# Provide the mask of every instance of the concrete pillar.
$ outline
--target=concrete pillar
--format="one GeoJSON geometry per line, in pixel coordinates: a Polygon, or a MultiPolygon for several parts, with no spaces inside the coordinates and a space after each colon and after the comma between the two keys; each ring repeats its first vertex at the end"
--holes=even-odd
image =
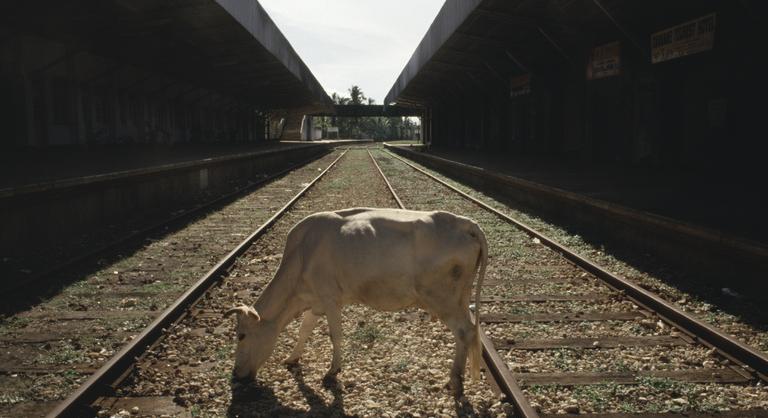
{"type": "Polygon", "coordinates": [[[43,102],[43,119],[41,128],[42,130],[42,137],[38,137],[38,145],[48,145],[50,138],[49,134],[50,128],[54,123],[53,103],[51,79],[41,74],[42,81],[41,82],[43,102]]]}
{"type": "Polygon", "coordinates": [[[67,62],[67,76],[69,80],[69,88],[70,92],[69,96],[70,104],[70,128],[71,132],[70,136],[73,144],[77,144],[83,146],[87,146],[84,124],[82,92],[79,80],[79,75],[76,66],[76,55],[70,53],[67,62]]]}
{"type": "Polygon", "coordinates": [[[21,77],[22,88],[21,95],[23,100],[24,130],[25,134],[23,138],[19,138],[20,145],[31,146],[39,145],[37,142],[37,129],[34,118],[34,104],[33,87],[28,75],[25,59],[26,41],[23,36],[19,36],[16,43],[15,60],[17,67],[17,72],[21,77]]]}

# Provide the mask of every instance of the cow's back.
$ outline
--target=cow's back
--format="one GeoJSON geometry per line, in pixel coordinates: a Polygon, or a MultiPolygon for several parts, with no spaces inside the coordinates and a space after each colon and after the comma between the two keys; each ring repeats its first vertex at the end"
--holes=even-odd
{"type": "Polygon", "coordinates": [[[384,209],[353,208],[341,211],[316,214],[304,221],[311,223],[302,244],[305,264],[305,279],[318,298],[339,297],[346,303],[363,303],[378,309],[395,310],[414,305],[420,305],[425,294],[433,294],[438,291],[452,293],[463,291],[467,283],[458,283],[459,278],[466,281],[467,273],[473,269],[479,248],[471,236],[471,221],[445,212],[425,212],[384,209]]]}

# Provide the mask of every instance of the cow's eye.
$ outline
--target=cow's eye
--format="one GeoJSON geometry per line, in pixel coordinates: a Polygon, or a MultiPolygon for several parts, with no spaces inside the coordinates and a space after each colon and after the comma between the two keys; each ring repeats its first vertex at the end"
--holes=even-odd
{"type": "Polygon", "coordinates": [[[243,340],[245,338],[245,334],[238,334],[238,340],[243,340]]]}

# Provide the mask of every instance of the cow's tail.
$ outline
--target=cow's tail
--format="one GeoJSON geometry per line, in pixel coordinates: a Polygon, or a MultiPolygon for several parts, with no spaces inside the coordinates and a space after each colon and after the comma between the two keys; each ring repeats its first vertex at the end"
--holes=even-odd
{"type": "Polygon", "coordinates": [[[482,348],[481,339],[480,318],[481,292],[486,270],[488,259],[488,244],[484,232],[476,223],[474,234],[479,242],[481,249],[477,262],[478,272],[478,276],[475,291],[475,307],[474,311],[475,323],[475,337],[469,349],[470,369],[471,376],[473,380],[479,380],[482,360],[482,348]]]}

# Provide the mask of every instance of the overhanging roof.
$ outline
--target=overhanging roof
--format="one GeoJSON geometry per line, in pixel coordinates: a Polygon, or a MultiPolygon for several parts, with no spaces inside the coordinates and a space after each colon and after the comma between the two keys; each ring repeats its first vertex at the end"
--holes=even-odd
{"type": "Polygon", "coordinates": [[[511,76],[527,73],[546,76],[569,73],[583,75],[586,67],[585,44],[622,40],[624,47],[638,50],[649,56],[649,34],[699,15],[704,15],[729,2],[713,0],[680,0],[673,2],[660,0],[447,0],[419,45],[387,95],[385,102],[409,106],[429,106],[437,103],[458,102],[467,93],[508,94],[511,76]]]}
{"type": "Polygon", "coordinates": [[[84,0],[78,1],[32,0],[2,4],[0,8],[2,23],[11,33],[32,34],[63,42],[69,46],[113,59],[121,64],[134,66],[199,85],[265,108],[308,106],[324,106],[332,104],[325,91],[259,3],[254,0],[198,0],[176,1],[128,0],[84,0]]]}

